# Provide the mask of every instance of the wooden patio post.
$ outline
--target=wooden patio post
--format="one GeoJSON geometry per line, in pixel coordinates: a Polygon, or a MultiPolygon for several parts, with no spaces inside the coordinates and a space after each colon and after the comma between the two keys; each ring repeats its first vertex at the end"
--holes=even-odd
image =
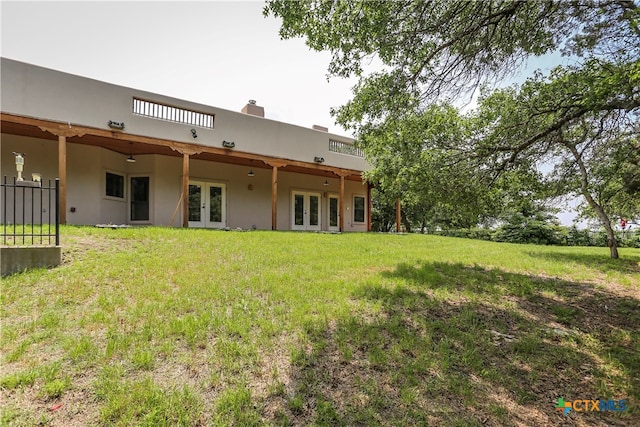
{"type": "Polygon", "coordinates": [[[172,143],[168,146],[173,150],[183,155],[182,170],[182,191],[181,195],[182,213],[182,227],[188,228],[189,224],[189,196],[190,156],[202,153],[202,147],[195,147],[191,145],[180,143],[172,143]]]}
{"type": "Polygon", "coordinates": [[[272,206],[272,230],[277,230],[277,210],[278,188],[278,170],[279,168],[287,166],[287,161],[281,160],[263,160],[263,162],[272,167],[272,178],[271,182],[272,194],[271,202],[272,206]]]}
{"type": "Polygon", "coordinates": [[[182,180],[182,216],[183,218],[182,225],[184,228],[188,228],[189,222],[189,175],[190,157],[188,153],[183,153],[182,180]]]}
{"type": "Polygon", "coordinates": [[[278,166],[272,166],[272,180],[271,184],[272,188],[272,196],[271,201],[272,207],[271,212],[272,210],[272,230],[277,230],[277,207],[278,185],[278,166]]]}
{"type": "Polygon", "coordinates": [[[59,195],[59,216],[60,224],[66,224],[67,222],[66,218],[67,182],[67,157],[66,136],[62,135],[58,135],[58,165],[59,187],[60,194],[59,195]]]}
{"type": "Polygon", "coordinates": [[[67,137],[81,137],[85,135],[85,130],[67,123],[54,125],[38,126],[43,132],[48,132],[58,137],[58,160],[59,196],[59,216],[60,224],[67,224],[66,208],[67,202],[67,137]]]}

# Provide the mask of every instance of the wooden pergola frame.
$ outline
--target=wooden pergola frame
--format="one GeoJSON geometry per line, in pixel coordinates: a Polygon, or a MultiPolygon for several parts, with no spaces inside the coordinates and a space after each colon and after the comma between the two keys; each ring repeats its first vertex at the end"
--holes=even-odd
{"type": "MultiPolygon", "coordinates": [[[[277,230],[278,171],[301,173],[326,177],[339,178],[339,230],[344,231],[344,190],[345,180],[362,182],[361,171],[330,166],[322,164],[273,157],[228,149],[132,134],[120,130],[104,129],[22,116],[1,112],[0,121],[3,133],[58,141],[58,171],[60,182],[60,220],[62,224],[66,223],[67,159],[66,161],[67,143],[82,144],[101,147],[126,155],[157,154],[178,157],[182,157],[182,207],[183,227],[188,227],[188,198],[189,166],[191,157],[204,160],[269,169],[272,169],[272,229],[277,230]]],[[[369,208],[367,231],[371,230],[371,212],[369,208]]],[[[367,196],[371,207],[370,194],[371,186],[368,185],[367,196]]]]}

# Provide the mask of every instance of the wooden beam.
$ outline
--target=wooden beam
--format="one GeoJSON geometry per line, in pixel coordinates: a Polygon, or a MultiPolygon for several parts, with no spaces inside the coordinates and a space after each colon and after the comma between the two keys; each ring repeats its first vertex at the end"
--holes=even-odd
{"type": "MultiPolygon", "coordinates": [[[[21,118],[28,121],[30,120],[32,125],[37,126],[44,132],[48,132],[54,135],[58,136],[58,166],[59,188],[60,193],[59,198],[59,219],[61,224],[67,224],[67,218],[67,143],[66,138],[75,136],[82,137],[85,133],[84,129],[74,126],[69,123],[66,124],[44,121],[36,119],[21,118]]],[[[13,116],[2,113],[2,120],[4,121],[9,117],[18,118],[18,116],[13,116]]]]}
{"type": "Polygon", "coordinates": [[[271,200],[272,206],[272,230],[277,230],[277,202],[278,188],[277,190],[278,182],[277,178],[278,174],[278,167],[273,165],[272,170],[272,202],[271,200]]]}
{"type": "Polygon", "coordinates": [[[49,126],[37,126],[44,132],[48,132],[54,135],[59,136],[71,137],[76,136],[80,137],[84,136],[86,132],[83,129],[76,126],[72,126],[69,124],[53,124],[49,126]]]}
{"type": "Polygon", "coordinates": [[[182,179],[182,216],[183,218],[182,225],[184,228],[188,228],[189,216],[188,217],[189,211],[189,154],[183,154],[182,179]]]}
{"type": "Polygon", "coordinates": [[[60,193],[59,196],[59,216],[60,224],[67,224],[66,216],[67,196],[67,165],[66,136],[60,135],[58,138],[58,166],[59,188],[60,193]]]}
{"type": "Polygon", "coordinates": [[[229,158],[260,161],[271,166],[293,166],[317,171],[333,173],[338,176],[344,176],[350,179],[361,176],[361,171],[341,168],[310,162],[272,157],[236,150],[232,150],[205,145],[182,142],[153,137],[131,134],[126,132],[103,129],[27,117],[1,112],[0,118],[2,122],[39,127],[43,131],[56,135],[75,136],[81,137],[85,135],[106,138],[116,141],[123,141],[162,147],[167,147],[175,151],[182,153],[189,151],[196,153],[207,153],[229,158]]]}
{"type": "Polygon", "coordinates": [[[400,199],[396,199],[396,232],[399,233],[401,232],[401,204],[400,199]]]}
{"type": "Polygon", "coordinates": [[[262,157],[261,160],[270,166],[279,168],[287,166],[291,163],[290,161],[282,159],[271,159],[262,157]]]}
{"type": "Polygon", "coordinates": [[[344,185],[345,179],[343,175],[341,175],[340,178],[339,204],[339,231],[342,232],[344,231],[344,185]]]}

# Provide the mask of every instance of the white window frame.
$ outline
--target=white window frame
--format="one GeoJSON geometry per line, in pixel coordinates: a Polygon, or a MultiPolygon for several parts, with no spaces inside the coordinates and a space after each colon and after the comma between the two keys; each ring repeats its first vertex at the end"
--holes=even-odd
{"type": "MultiPolygon", "coordinates": [[[[318,231],[322,230],[323,224],[323,199],[321,191],[304,189],[291,189],[290,194],[290,229],[294,231],[298,230],[303,231],[318,231]],[[305,224],[303,218],[303,225],[295,225],[295,195],[302,195],[305,200],[309,201],[311,196],[318,196],[318,213],[317,211],[318,219],[318,224],[314,225],[309,224],[305,224]]],[[[303,216],[310,220],[310,213],[303,216]]],[[[306,209],[310,209],[309,205],[306,209]]]]}
{"type": "Polygon", "coordinates": [[[352,208],[353,206],[352,213],[352,218],[353,224],[366,224],[367,220],[367,199],[365,195],[359,194],[354,194],[352,198],[352,208]],[[361,221],[357,221],[356,218],[356,204],[355,202],[356,198],[362,198],[364,202],[363,213],[363,220],[361,221]]]}
{"type": "Polygon", "coordinates": [[[340,227],[340,218],[341,214],[340,209],[340,198],[338,193],[328,193],[327,198],[326,214],[327,228],[328,231],[339,231],[340,227]],[[331,199],[335,199],[337,202],[337,224],[334,226],[331,225],[330,215],[331,207],[330,205],[331,199]]]}
{"type": "Polygon", "coordinates": [[[207,208],[203,213],[207,215],[207,217],[201,217],[201,221],[189,221],[189,228],[199,228],[222,229],[226,228],[228,225],[228,212],[229,188],[230,186],[228,181],[222,180],[211,180],[196,178],[189,180],[189,185],[201,185],[201,199],[200,203],[202,203],[202,197],[208,197],[208,194],[205,196],[207,189],[213,186],[222,188],[222,195],[223,199],[222,208],[222,223],[213,223],[208,220],[209,211],[210,207],[209,202],[205,202],[207,208]]]}
{"type": "Polygon", "coordinates": [[[131,199],[128,189],[127,194],[127,201],[128,199],[127,208],[127,217],[130,224],[153,224],[154,212],[153,205],[154,207],[153,188],[153,176],[149,173],[137,173],[127,175],[127,186],[130,190],[130,181],[133,178],[145,177],[149,178],[149,219],[145,220],[132,220],[131,215],[131,199]]]}
{"type": "Polygon", "coordinates": [[[128,200],[127,193],[128,187],[127,183],[128,179],[128,174],[108,169],[104,169],[102,176],[102,196],[104,199],[121,202],[125,202],[128,200]],[[121,176],[123,179],[123,197],[119,197],[107,195],[106,191],[107,179],[107,173],[114,175],[121,176]]]}

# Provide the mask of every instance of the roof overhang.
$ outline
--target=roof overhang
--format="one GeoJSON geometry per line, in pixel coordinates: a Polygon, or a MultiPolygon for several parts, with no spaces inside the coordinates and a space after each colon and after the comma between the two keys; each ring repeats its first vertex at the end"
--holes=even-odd
{"type": "Polygon", "coordinates": [[[132,134],[123,131],[103,129],[16,115],[10,113],[0,112],[1,133],[35,138],[54,141],[58,141],[58,136],[65,136],[68,143],[89,145],[104,148],[125,155],[138,155],[153,154],[177,157],[182,157],[186,154],[195,159],[267,169],[278,167],[280,171],[328,177],[338,177],[342,176],[346,179],[356,181],[362,181],[361,171],[330,166],[322,164],[300,161],[196,144],[188,143],[132,134]]]}

